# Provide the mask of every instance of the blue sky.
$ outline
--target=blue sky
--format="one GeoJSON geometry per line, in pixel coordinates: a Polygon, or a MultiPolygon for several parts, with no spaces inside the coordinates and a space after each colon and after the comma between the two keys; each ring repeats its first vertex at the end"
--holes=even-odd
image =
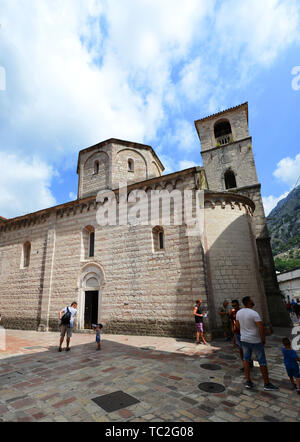
{"type": "Polygon", "coordinates": [[[292,70],[300,64],[300,4],[298,0],[187,0],[56,0],[0,0],[0,72],[6,73],[6,90],[0,90],[0,215],[10,218],[76,199],[77,185],[76,165],[79,150],[111,137],[151,144],[166,167],[166,173],[201,164],[200,145],[193,122],[209,114],[249,101],[250,127],[258,172],[267,213],[275,206],[278,200],[291,190],[300,174],[299,118],[300,89],[291,86],[300,84],[292,70]]]}

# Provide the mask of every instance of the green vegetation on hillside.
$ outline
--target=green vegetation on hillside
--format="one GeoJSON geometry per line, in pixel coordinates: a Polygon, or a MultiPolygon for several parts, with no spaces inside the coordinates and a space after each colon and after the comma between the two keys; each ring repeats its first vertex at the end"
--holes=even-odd
{"type": "Polygon", "coordinates": [[[276,271],[280,272],[291,271],[297,268],[300,268],[300,259],[283,259],[276,257],[275,258],[275,265],[276,271]]]}
{"type": "Polygon", "coordinates": [[[276,270],[280,272],[292,270],[300,267],[300,186],[297,186],[284,200],[280,201],[276,208],[271,213],[268,219],[268,226],[271,237],[271,242],[275,263],[276,270]]]}

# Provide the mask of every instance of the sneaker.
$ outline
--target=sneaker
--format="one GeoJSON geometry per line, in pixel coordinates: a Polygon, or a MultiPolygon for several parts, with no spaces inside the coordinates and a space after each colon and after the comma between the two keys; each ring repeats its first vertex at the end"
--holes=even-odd
{"type": "Polygon", "coordinates": [[[292,385],[292,389],[297,389],[298,391],[297,385],[293,383],[292,385]]]}
{"type": "Polygon", "coordinates": [[[266,391],[278,391],[279,389],[279,387],[272,385],[274,384],[268,383],[270,384],[265,384],[264,389],[266,391]]]}
{"type": "Polygon", "coordinates": [[[255,387],[255,386],[252,381],[248,382],[247,382],[245,386],[245,388],[250,389],[254,389],[255,387]]]}
{"type": "Polygon", "coordinates": [[[70,348],[66,348],[66,352],[69,352],[70,350],[70,348]]]}
{"type": "Polygon", "coordinates": [[[58,352],[62,352],[62,348],[60,348],[59,347],[58,352]]]}

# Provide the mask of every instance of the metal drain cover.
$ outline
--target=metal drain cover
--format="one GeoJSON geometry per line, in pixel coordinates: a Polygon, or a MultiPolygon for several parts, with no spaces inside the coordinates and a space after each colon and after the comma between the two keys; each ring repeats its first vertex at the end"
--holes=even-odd
{"type": "Polygon", "coordinates": [[[212,393],[216,394],[217,393],[221,393],[225,391],[226,390],[224,386],[220,384],[209,382],[205,383],[203,383],[199,385],[199,389],[203,391],[208,393],[212,393]]]}
{"type": "Polygon", "coordinates": [[[106,412],[111,413],[128,407],[136,404],[141,402],[133,397],[121,391],[118,391],[107,395],[102,396],[92,399],[99,407],[103,408],[106,412]]]}
{"type": "Polygon", "coordinates": [[[156,350],[156,347],[142,347],[139,349],[146,351],[156,350]]]}
{"type": "Polygon", "coordinates": [[[202,364],[200,367],[206,370],[215,371],[221,370],[223,368],[218,365],[214,364],[202,364]]]}
{"type": "Polygon", "coordinates": [[[217,356],[221,359],[227,360],[231,360],[233,361],[237,359],[235,356],[226,354],[220,354],[217,356]]]}

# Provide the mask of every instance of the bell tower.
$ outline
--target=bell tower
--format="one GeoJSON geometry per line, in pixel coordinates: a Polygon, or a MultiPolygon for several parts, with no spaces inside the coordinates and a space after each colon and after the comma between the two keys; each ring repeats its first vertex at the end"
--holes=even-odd
{"type": "Polygon", "coordinates": [[[261,185],[258,180],[252,145],[252,138],[249,133],[249,125],[248,102],[238,106],[196,121],[195,125],[199,136],[202,148],[201,153],[206,174],[209,190],[224,192],[235,192],[252,199],[256,206],[254,218],[256,241],[260,264],[260,270],[264,283],[272,325],[277,326],[290,326],[290,320],[280,294],[273,257],[261,193],[261,185]]]}

